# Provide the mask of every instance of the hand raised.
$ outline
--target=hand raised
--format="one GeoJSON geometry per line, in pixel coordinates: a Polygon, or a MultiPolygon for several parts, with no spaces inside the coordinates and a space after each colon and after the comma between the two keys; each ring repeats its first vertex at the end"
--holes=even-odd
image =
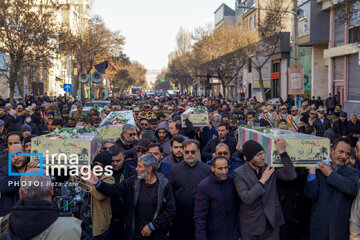
{"type": "Polygon", "coordinates": [[[284,153],[286,150],[286,142],[284,138],[277,137],[279,138],[275,138],[275,140],[276,148],[279,153],[280,154],[284,153]]]}
{"type": "Polygon", "coordinates": [[[274,173],[275,169],[276,168],[273,168],[269,165],[268,165],[262,174],[261,179],[259,181],[263,184],[265,184],[270,178],[273,173],[274,173]]]}

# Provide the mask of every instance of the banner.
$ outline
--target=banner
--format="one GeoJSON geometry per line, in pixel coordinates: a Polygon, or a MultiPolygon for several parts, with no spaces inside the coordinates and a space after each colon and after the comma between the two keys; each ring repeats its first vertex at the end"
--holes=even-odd
{"type": "Polygon", "coordinates": [[[289,67],[288,70],[288,81],[289,91],[289,95],[303,95],[304,93],[304,67],[289,67]]]}

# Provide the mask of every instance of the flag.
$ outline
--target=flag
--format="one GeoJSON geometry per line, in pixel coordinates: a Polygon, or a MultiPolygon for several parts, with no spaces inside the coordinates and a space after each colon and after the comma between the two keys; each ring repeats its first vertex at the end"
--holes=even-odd
{"type": "Polygon", "coordinates": [[[108,67],[108,61],[104,61],[104,62],[97,65],[95,65],[96,70],[101,73],[104,74],[105,74],[105,71],[108,67]]]}

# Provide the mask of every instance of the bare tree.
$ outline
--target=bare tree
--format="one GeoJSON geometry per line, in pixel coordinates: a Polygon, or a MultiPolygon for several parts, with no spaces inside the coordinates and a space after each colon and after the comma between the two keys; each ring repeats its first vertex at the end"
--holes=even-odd
{"type": "Polygon", "coordinates": [[[205,34],[201,39],[200,38],[194,46],[194,50],[196,53],[196,59],[202,59],[201,68],[209,75],[217,76],[222,85],[224,97],[227,97],[226,87],[234,80],[235,80],[246,62],[246,53],[243,48],[248,44],[255,42],[258,38],[256,32],[251,31],[239,26],[235,26],[228,24],[223,24],[223,25],[215,29],[210,36],[205,34]]]}
{"type": "Polygon", "coordinates": [[[58,51],[57,46],[58,33],[62,27],[58,25],[55,18],[60,6],[57,2],[50,0],[0,0],[0,51],[8,54],[10,59],[9,68],[9,75],[8,80],[10,88],[10,101],[12,102],[16,84],[20,93],[24,97],[22,86],[24,82],[20,81],[21,73],[28,63],[35,62],[42,62],[46,64],[50,64],[51,56],[58,51]]]}
{"type": "Polygon", "coordinates": [[[262,101],[266,100],[263,76],[262,72],[263,68],[275,54],[279,52],[280,45],[281,33],[284,28],[284,21],[286,14],[288,14],[287,10],[283,7],[284,5],[283,0],[272,0],[266,7],[265,15],[259,25],[259,30],[260,40],[255,44],[249,43],[246,49],[246,54],[249,60],[249,64],[253,66],[257,72],[261,95],[262,101]]]}
{"type": "MultiPolygon", "coordinates": [[[[83,31],[81,31],[76,35],[69,32],[64,33],[62,37],[63,41],[61,45],[64,53],[74,53],[75,62],[77,67],[77,75],[74,79],[74,92],[76,97],[80,84],[78,77],[82,72],[89,74],[95,65],[100,63],[113,57],[122,55],[122,48],[125,43],[125,39],[118,31],[114,32],[108,29],[105,25],[103,21],[99,16],[95,16],[90,21],[87,26],[83,26],[83,31]]],[[[81,87],[83,92],[84,87],[81,87]]]]}

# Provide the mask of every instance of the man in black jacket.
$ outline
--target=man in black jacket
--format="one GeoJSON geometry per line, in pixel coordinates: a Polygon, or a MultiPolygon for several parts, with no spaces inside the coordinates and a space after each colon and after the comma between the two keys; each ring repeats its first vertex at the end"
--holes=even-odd
{"type": "MultiPolygon", "coordinates": [[[[112,162],[111,164],[113,168],[113,176],[117,185],[126,179],[137,175],[135,169],[126,162],[124,153],[122,153],[120,148],[116,145],[110,147],[109,152],[112,156],[112,162]]],[[[121,238],[119,239],[124,239],[125,235],[124,223],[125,223],[124,215],[125,207],[123,202],[121,199],[117,198],[115,194],[111,196],[111,201],[112,217],[109,232],[114,239],[121,238]]]]}
{"type": "Polygon", "coordinates": [[[216,137],[210,140],[202,151],[202,157],[204,162],[210,161],[216,151],[216,146],[220,143],[224,143],[229,146],[229,148],[232,155],[235,151],[237,143],[235,138],[230,136],[229,135],[229,125],[227,124],[221,123],[218,128],[218,137],[216,137]]]}
{"type": "Polygon", "coordinates": [[[355,147],[357,143],[360,138],[360,122],[357,118],[357,114],[355,113],[354,113],[350,116],[350,120],[348,124],[351,131],[351,135],[350,138],[352,141],[352,147],[355,147]]]}
{"type": "Polygon", "coordinates": [[[337,138],[340,137],[344,136],[349,137],[351,136],[351,129],[349,123],[348,125],[347,117],[347,113],[345,112],[341,112],[340,115],[339,120],[335,121],[333,125],[333,129],[335,133],[337,138]]]}
{"type": "Polygon", "coordinates": [[[123,152],[132,148],[136,146],[136,142],[137,143],[135,138],[136,134],[136,129],[134,125],[130,124],[125,124],[123,127],[123,129],[119,139],[116,142],[117,145],[121,148],[123,152]]]}
{"type": "Polygon", "coordinates": [[[107,184],[99,180],[94,173],[90,173],[90,178],[84,179],[95,186],[98,191],[103,194],[109,196],[115,194],[118,198],[122,198],[126,207],[125,220],[126,240],[141,239],[147,237],[152,240],[158,240],[167,239],[168,228],[176,211],[175,201],[170,182],[164,177],[162,173],[157,172],[158,162],[154,155],[149,154],[145,154],[138,159],[138,164],[136,170],[138,175],[129,178],[117,184],[107,184]]]}
{"type": "Polygon", "coordinates": [[[172,185],[174,192],[176,204],[176,213],[170,235],[171,239],[178,240],[186,239],[190,240],[194,239],[195,230],[194,215],[194,207],[197,185],[211,173],[209,166],[199,161],[198,160],[200,144],[195,140],[189,139],[184,141],[183,145],[184,161],[178,163],[171,168],[169,176],[169,179],[172,185]]]}
{"type": "Polygon", "coordinates": [[[331,162],[328,166],[325,162],[319,162],[319,170],[314,167],[310,167],[304,192],[307,197],[312,200],[311,220],[310,229],[310,240],[325,239],[349,239],[349,222],[352,203],[358,192],[359,188],[359,173],[357,169],[344,165],[351,152],[351,141],[347,137],[336,139],[331,148],[331,162]]]}
{"type": "Polygon", "coordinates": [[[34,112],[31,116],[32,122],[36,124],[39,130],[41,131],[42,118],[41,115],[41,109],[38,105],[36,108],[35,106],[34,112]]]}
{"type": "Polygon", "coordinates": [[[228,159],[224,156],[217,156],[212,158],[211,163],[211,168],[212,174],[199,183],[197,190],[194,213],[196,240],[208,240],[206,239],[219,240],[227,239],[230,240],[237,240],[240,238],[239,217],[238,215],[240,200],[236,191],[232,176],[228,176],[228,159]]]}
{"type": "Polygon", "coordinates": [[[323,137],[325,130],[328,130],[326,129],[331,128],[331,124],[329,120],[328,119],[324,117],[324,110],[325,109],[322,108],[318,109],[318,118],[314,121],[313,126],[316,130],[316,136],[323,137]]]}
{"type": "Polygon", "coordinates": [[[5,107],[0,107],[0,120],[3,120],[5,123],[5,129],[6,129],[12,125],[15,125],[15,119],[11,114],[10,116],[7,112],[7,108],[5,107]]]}

